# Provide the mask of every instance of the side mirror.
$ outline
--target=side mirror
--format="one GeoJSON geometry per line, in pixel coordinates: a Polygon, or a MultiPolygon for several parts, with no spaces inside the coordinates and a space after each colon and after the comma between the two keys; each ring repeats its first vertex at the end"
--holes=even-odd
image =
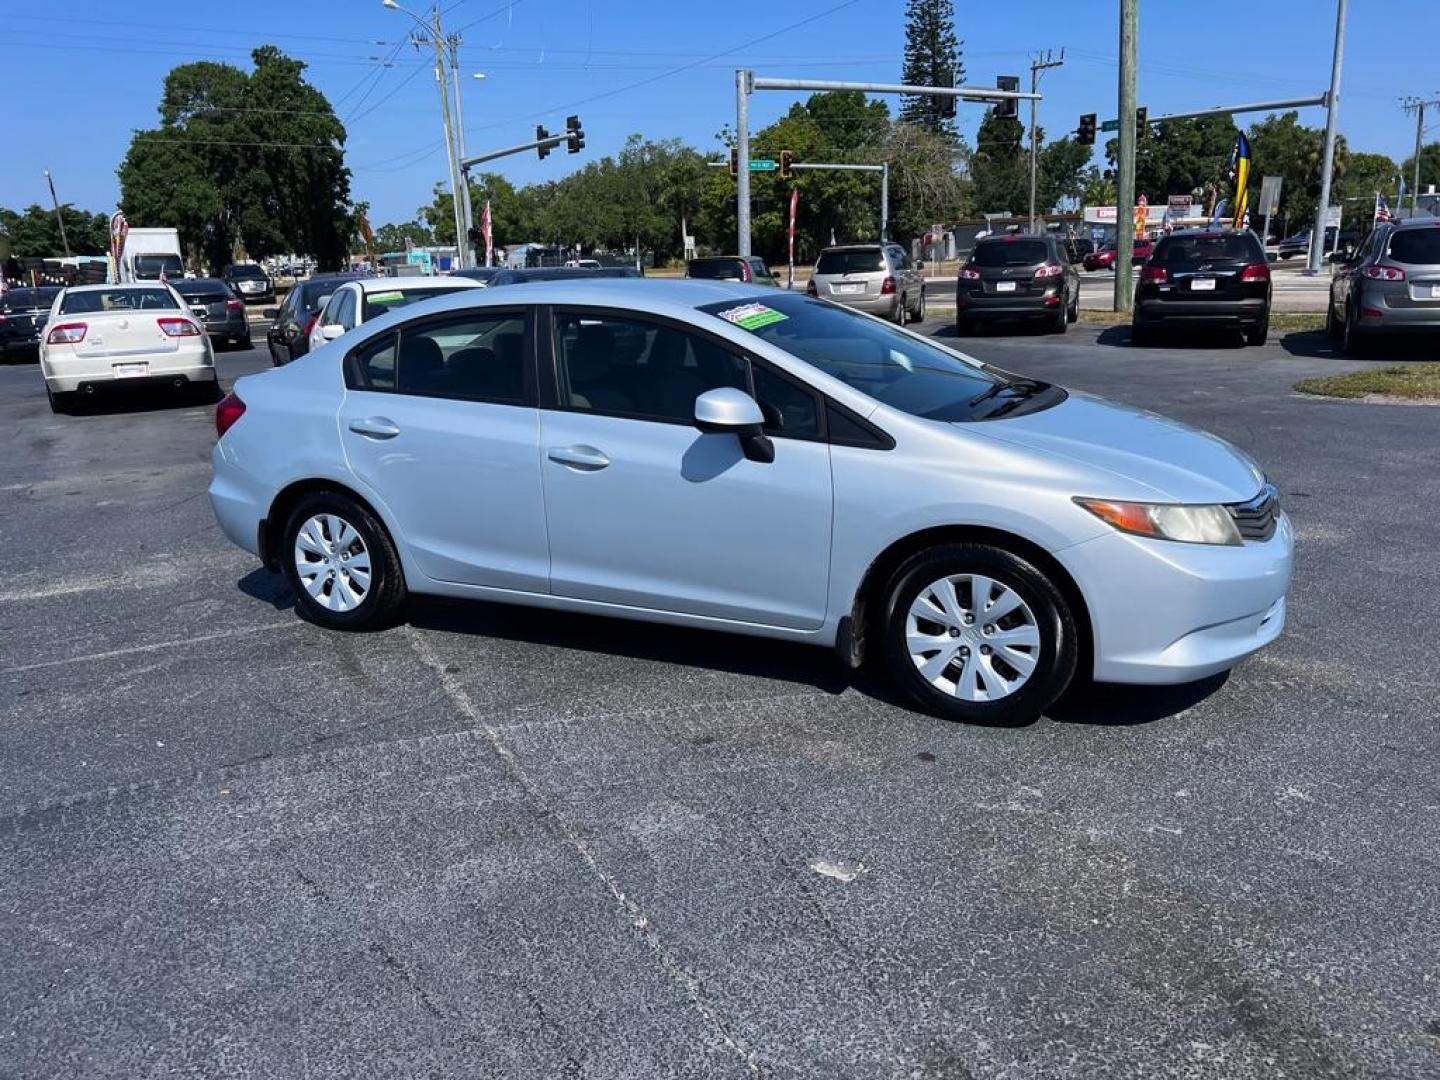
{"type": "Polygon", "coordinates": [[[273,320],[279,318],[279,308],[275,307],[262,309],[262,317],[273,320]]]}
{"type": "Polygon", "coordinates": [[[694,410],[694,426],[702,432],[713,434],[735,434],[739,439],[746,459],[767,464],[774,461],[774,445],[763,433],[764,416],[759,404],[745,392],[732,387],[721,387],[703,393],[697,397],[694,410]]]}
{"type": "Polygon", "coordinates": [[[341,325],[332,323],[321,326],[321,336],[326,341],[333,341],[345,332],[345,328],[341,325]]]}

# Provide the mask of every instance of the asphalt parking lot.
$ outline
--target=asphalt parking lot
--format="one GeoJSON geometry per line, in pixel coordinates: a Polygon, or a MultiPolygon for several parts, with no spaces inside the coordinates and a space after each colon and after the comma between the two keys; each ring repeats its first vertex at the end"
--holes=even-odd
{"type": "MultiPolygon", "coordinates": [[[[1009,369],[1162,411],[1234,441],[1267,466],[1298,528],[1297,572],[1285,636],[1228,678],[1166,691],[1092,687],[1018,731],[961,727],[905,710],[877,674],[849,675],[820,649],[476,604],[417,602],[406,625],[368,637],[330,634],[298,620],[282,584],[221,538],[206,501],[213,410],[154,398],[52,417],[35,365],[0,366],[0,549],[0,1077],[663,1077],[1422,1077],[1440,1074],[1440,556],[1440,411],[1309,399],[1289,391],[1295,379],[1354,368],[1315,333],[1242,350],[1221,341],[1132,350],[1123,331],[1075,326],[1064,337],[986,334],[962,346],[1009,369]]],[[[219,354],[225,382],[269,364],[258,351],[219,354]]]]}

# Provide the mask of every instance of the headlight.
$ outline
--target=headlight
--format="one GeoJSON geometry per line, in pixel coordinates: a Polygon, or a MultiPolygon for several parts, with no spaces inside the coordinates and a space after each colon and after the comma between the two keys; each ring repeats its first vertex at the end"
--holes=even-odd
{"type": "Polygon", "coordinates": [[[1241,546],[1242,540],[1229,512],[1224,506],[1138,503],[1075,497],[1076,503],[1120,531],[1170,541],[1219,545],[1241,546]]]}

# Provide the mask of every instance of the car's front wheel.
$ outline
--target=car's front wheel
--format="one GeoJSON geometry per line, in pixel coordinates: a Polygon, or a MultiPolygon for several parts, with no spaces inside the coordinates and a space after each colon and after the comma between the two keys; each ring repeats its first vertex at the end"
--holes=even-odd
{"type": "Polygon", "coordinates": [[[296,596],[299,612],[309,620],[335,630],[368,630],[387,625],[397,617],[406,600],[406,589],[397,553],[385,529],[366,508],[344,494],[321,491],[303,498],[291,513],[284,530],[281,559],[287,579],[296,596]]]}
{"type": "Polygon", "coordinates": [[[909,697],[925,709],[948,719],[980,724],[1009,725],[1030,723],[1062,694],[1077,670],[1078,638],[1073,614],[1058,588],[1036,566],[1006,550],[989,545],[964,543],[932,548],[910,558],[893,575],[886,594],[883,631],[884,650],[891,673],[909,697]]]}

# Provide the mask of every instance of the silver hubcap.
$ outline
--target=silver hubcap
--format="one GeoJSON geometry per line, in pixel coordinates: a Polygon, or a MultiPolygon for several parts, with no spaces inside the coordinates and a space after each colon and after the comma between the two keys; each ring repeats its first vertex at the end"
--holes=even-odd
{"type": "Polygon", "coordinates": [[[1040,656],[1041,634],[1033,612],[1015,590],[984,575],[960,574],[943,578],[922,589],[910,607],[906,623],[906,645],[911,658],[923,677],[936,689],[966,701],[985,702],[1000,700],[1018,691],[1032,675],[1040,656]]]}
{"type": "Polygon", "coordinates": [[[329,611],[344,612],[356,609],[369,594],[372,572],[370,554],[359,532],[348,522],[334,513],[312,516],[301,527],[296,536],[294,558],[299,580],[311,598],[329,611]]]}

